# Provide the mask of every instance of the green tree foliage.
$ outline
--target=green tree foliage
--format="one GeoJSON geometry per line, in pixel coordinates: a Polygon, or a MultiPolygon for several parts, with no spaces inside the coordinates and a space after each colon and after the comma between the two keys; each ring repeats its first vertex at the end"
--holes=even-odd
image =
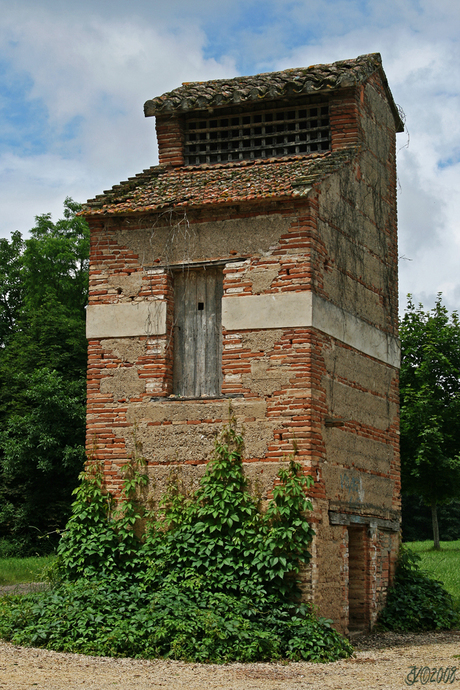
{"type": "Polygon", "coordinates": [[[14,232],[11,237],[11,242],[4,238],[0,238],[0,347],[4,348],[9,336],[14,332],[16,321],[23,302],[23,295],[24,291],[22,277],[23,270],[22,259],[22,255],[24,244],[21,234],[18,232],[14,232]]]}
{"type": "Polygon", "coordinates": [[[11,415],[0,435],[0,442],[3,453],[2,462],[2,482],[0,486],[0,522],[12,539],[16,548],[27,549],[46,531],[62,528],[65,517],[69,511],[69,495],[84,461],[85,389],[84,382],[78,380],[66,382],[55,372],[42,367],[29,376],[23,375],[25,411],[11,415]]]}
{"type": "Polygon", "coordinates": [[[70,512],[71,494],[83,464],[86,361],[85,310],[88,294],[89,229],[84,219],[75,215],[81,206],[67,198],[64,205],[64,218],[53,223],[49,214],[38,216],[29,239],[23,240],[20,233],[14,233],[9,241],[5,239],[0,242],[0,551],[10,550],[17,555],[42,552],[57,542],[44,539],[44,535],[63,528],[70,512]]]}
{"type": "Polygon", "coordinates": [[[286,658],[295,660],[330,661],[350,656],[353,648],[331,626],[331,621],[315,618],[310,607],[299,602],[298,574],[301,566],[311,558],[308,549],[313,534],[305,513],[312,508],[304,493],[312,481],[292,459],[279,474],[273,497],[266,512],[259,510],[258,501],[249,494],[242,468],[242,439],[230,425],[216,444],[215,454],[197,491],[187,496],[174,476],[157,516],[150,515],[150,526],[143,541],[135,537],[137,521],[143,517],[137,501],[137,492],[148,482],[141,459],[135,459],[125,469],[123,497],[117,511],[103,484],[103,473],[97,463],[90,464],[77,491],[71,519],[59,547],[58,581],[49,593],[0,601],[0,635],[18,644],[31,644],[59,650],[116,656],[165,657],[201,662],[253,661],[286,658]]]}
{"type": "Polygon", "coordinates": [[[424,311],[421,304],[416,308],[409,297],[407,310],[401,322],[400,333],[402,349],[402,363],[400,379],[401,417],[401,467],[402,489],[404,493],[420,496],[431,509],[434,544],[439,549],[439,532],[436,506],[450,502],[460,496],[460,380],[460,322],[456,312],[450,315],[443,305],[440,294],[432,311],[424,311]]]}
{"type": "Polygon", "coordinates": [[[81,206],[67,197],[64,204],[64,218],[52,223],[50,213],[36,217],[36,225],[31,231],[31,238],[25,241],[26,247],[22,258],[24,290],[24,302],[28,311],[39,309],[45,304],[57,302],[65,306],[70,314],[83,316],[87,302],[88,284],[89,230],[85,219],[76,215],[81,206]]]}

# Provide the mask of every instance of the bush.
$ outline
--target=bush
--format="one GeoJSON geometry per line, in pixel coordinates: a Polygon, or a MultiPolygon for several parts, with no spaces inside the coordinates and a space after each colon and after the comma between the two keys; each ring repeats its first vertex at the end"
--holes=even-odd
{"type": "Polygon", "coordinates": [[[428,577],[419,567],[420,556],[406,547],[402,547],[400,553],[393,587],[389,589],[385,608],[379,618],[379,627],[385,630],[393,630],[402,632],[450,629],[459,625],[460,618],[450,594],[443,588],[442,583],[428,577]]]}
{"type": "Polygon", "coordinates": [[[307,606],[266,602],[264,609],[257,608],[250,598],[209,591],[205,584],[192,579],[175,584],[170,582],[153,594],[144,590],[139,586],[119,575],[104,577],[99,580],[82,578],[75,582],[64,582],[48,593],[6,598],[0,603],[0,635],[15,644],[39,646],[61,651],[96,655],[145,658],[164,657],[196,662],[267,661],[282,658],[323,662],[349,656],[352,650],[348,642],[332,629],[329,621],[317,620],[307,606]]]}
{"type": "Polygon", "coordinates": [[[110,495],[104,490],[102,470],[97,463],[90,464],[76,493],[73,513],[59,548],[59,558],[52,574],[56,585],[49,592],[4,600],[0,612],[0,635],[16,644],[31,644],[64,651],[115,656],[166,657],[200,662],[253,661],[283,658],[328,661],[350,656],[353,648],[331,626],[331,621],[316,619],[310,607],[300,603],[298,576],[301,564],[309,561],[308,547],[313,534],[304,513],[311,507],[304,490],[313,482],[293,459],[280,471],[267,512],[261,513],[257,501],[248,492],[241,461],[242,439],[230,424],[216,444],[216,451],[197,492],[187,497],[175,476],[143,540],[136,539],[134,525],[145,515],[136,500],[136,488],[148,482],[141,459],[134,459],[126,468],[121,504],[115,513],[110,495]]]}

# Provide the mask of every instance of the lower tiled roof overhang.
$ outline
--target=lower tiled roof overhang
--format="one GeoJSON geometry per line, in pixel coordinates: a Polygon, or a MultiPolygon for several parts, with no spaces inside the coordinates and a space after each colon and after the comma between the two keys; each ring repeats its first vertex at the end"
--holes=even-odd
{"type": "Polygon", "coordinates": [[[178,168],[155,166],[99,195],[85,204],[81,213],[85,216],[94,216],[151,212],[178,207],[200,207],[219,204],[232,204],[257,200],[296,199],[307,195],[312,186],[352,160],[356,154],[356,149],[349,148],[342,150],[306,156],[297,156],[222,164],[182,167],[178,168]]]}

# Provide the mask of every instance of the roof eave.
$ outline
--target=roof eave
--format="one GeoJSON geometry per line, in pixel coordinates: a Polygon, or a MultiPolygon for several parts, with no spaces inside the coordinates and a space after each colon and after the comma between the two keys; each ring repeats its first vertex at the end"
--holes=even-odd
{"type": "MultiPolygon", "coordinates": [[[[404,123],[402,119],[400,109],[396,104],[389,86],[387,78],[382,65],[380,54],[376,53],[368,56],[374,58],[375,69],[364,77],[364,75],[358,76],[344,73],[343,77],[333,86],[325,84],[316,89],[312,87],[310,93],[303,90],[296,96],[331,94],[349,88],[355,87],[368,81],[371,76],[377,72],[381,79],[388,102],[394,118],[396,132],[404,132],[404,123]]],[[[274,96],[268,92],[261,98],[246,98],[242,101],[236,97],[239,92],[235,91],[232,99],[224,103],[209,102],[193,108],[186,107],[187,98],[183,99],[176,108],[168,99],[161,107],[157,107],[157,99],[147,100],[144,104],[144,117],[161,116],[173,116],[181,115],[187,112],[196,112],[200,110],[208,110],[212,111],[227,107],[236,106],[242,103],[249,105],[262,101],[292,99],[292,94],[279,95],[274,96]]],[[[358,56],[358,60],[367,56],[358,56]]]]}
{"type": "Polygon", "coordinates": [[[395,124],[395,129],[396,133],[403,132],[405,128],[404,123],[401,116],[401,109],[395,102],[390,88],[388,82],[387,78],[382,66],[380,65],[376,70],[379,74],[383,84],[388,103],[392,112],[394,118],[395,124]]]}

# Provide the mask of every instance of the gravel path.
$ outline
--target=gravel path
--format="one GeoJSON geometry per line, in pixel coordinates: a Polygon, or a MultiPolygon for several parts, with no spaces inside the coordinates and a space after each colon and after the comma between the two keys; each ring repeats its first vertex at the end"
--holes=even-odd
{"type": "MultiPolygon", "coordinates": [[[[338,690],[361,688],[368,690],[380,689],[393,690],[409,687],[404,681],[412,666],[434,668],[460,666],[460,632],[451,632],[410,635],[399,635],[388,633],[369,636],[355,642],[356,651],[355,658],[329,664],[294,663],[284,664],[273,663],[213,665],[190,664],[173,661],[151,661],[97,657],[59,653],[40,649],[19,647],[0,641],[0,689],[15,690],[37,689],[50,690],[73,690],[77,688],[100,690],[149,690],[157,688],[172,690],[183,688],[190,690],[321,690],[325,689],[338,690]]],[[[460,673],[457,673],[450,687],[460,687],[460,673]]],[[[428,683],[431,688],[439,686],[435,681],[428,683]]],[[[420,678],[413,687],[421,687],[420,678]]]]}

